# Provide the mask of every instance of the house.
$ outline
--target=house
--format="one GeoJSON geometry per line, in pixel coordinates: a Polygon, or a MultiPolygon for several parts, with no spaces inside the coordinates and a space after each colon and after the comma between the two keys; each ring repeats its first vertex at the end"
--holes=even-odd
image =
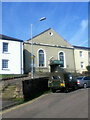
{"type": "Polygon", "coordinates": [[[75,64],[77,74],[78,73],[82,73],[83,71],[87,71],[86,66],[90,65],[90,48],[86,47],[77,46],[73,46],[74,48],[75,64]]]}
{"type": "Polygon", "coordinates": [[[23,74],[23,41],[21,40],[6,36],[7,35],[0,35],[0,74],[23,74]]]}
{"type": "Polygon", "coordinates": [[[75,68],[74,53],[74,47],[71,45],[65,40],[60,36],[51,28],[48,29],[41,33],[33,37],[34,38],[28,40],[24,42],[24,67],[25,73],[27,73],[31,71],[31,59],[33,59],[33,64],[34,70],[37,71],[50,72],[50,61],[53,60],[58,60],[62,62],[63,63],[59,66],[65,69],[70,72],[75,72],[75,68]],[[33,58],[32,57],[31,52],[32,54],[32,39],[33,40],[33,58]]]}

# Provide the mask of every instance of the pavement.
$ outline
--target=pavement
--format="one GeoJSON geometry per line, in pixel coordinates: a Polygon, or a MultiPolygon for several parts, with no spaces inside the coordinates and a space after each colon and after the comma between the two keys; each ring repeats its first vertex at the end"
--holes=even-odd
{"type": "Polygon", "coordinates": [[[39,98],[39,99],[32,101],[34,102],[29,102],[15,107],[5,111],[3,111],[2,116],[2,118],[79,118],[83,119],[84,118],[88,118],[88,89],[78,89],[78,90],[70,92],[71,93],[51,93],[39,98]]]}
{"type": "MultiPolygon", "coordinates": [[[[20,101],[15,101],[11,99],[3,99],[1,95],[0,96],[0,111],[7,109],[16,105],[20,103],[20,101]]],[[[22,80],[24,80],[28,79],[29,81],[30,77],[25,77],[23,78],[17,78],[13,80],[14,79],[4,80],[0,81],[0,83],[1,85],[9,83],[7,84],[11,85],[16,84],[20,82],[22,82],[22,80]]]]}
{"type": "Polygon", "coordinates": [[[0,100],[0,104],[1,102],[0,107],[0,111],[7,109],[16,105],[20,103],[21,102],[16,101],[18,102],[11,100],[0,100]]]}
{"type": "MultiPolygon", "coordinates": [[[[0,111],[7,109],[20,103],[20,101],[16,101],[18,102],[12,100],[6,99],[2,99],[2,96],[0,94],[0,111]]],[[[25,77],[21,78],[17,78],[13,80],[14,79],[6,80],[1,80],[0,83],[1,85],[6,82],[7,85],[7,81],[10,85],[15,84],[16,84],[23,81],[24,80],[30,80],[32,78],[28,77],[25,77]]],[[[35,76],[34,78],[44,77],[46,76],[37,76],[39,75],[35,76]]]]}

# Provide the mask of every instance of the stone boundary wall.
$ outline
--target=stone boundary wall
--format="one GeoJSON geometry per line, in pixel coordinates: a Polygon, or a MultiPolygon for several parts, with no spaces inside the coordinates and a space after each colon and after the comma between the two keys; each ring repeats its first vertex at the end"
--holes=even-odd
{"type": "Polygon", "coordinates": [[[44,91],[48,90],[48,77],[41,77],[39,78],[33,78],[35,79],[27,78],[24,79],[20,78],[22,79],[12,80],[7,80],[1,81],[1,85],[0,89],[2,93],[2,99],[7,99],[20,98],[24,98],[24,100],[28,100],[34,98],[34,97],[39,95],[39,94],[44,92],[44,91]]]}
{"type": "Polygon", "coordinates": [[[34,97],[40,93],[41,93],[49,89],[48,86],[48,78],[47,77],[43,77],[41,78],[37,78],[29,80],[22,81],[22,85],[23,89],[22,88],[23,92],[24,98],[26,100],[28,100],[34,97]]]}

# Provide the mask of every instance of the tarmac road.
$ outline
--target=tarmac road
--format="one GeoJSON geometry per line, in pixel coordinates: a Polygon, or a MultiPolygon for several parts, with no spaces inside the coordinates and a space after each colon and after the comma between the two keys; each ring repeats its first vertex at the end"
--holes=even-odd
{"type": "Polygon", "coordinates": [[[3,113],[2,117],[5,118],[88,118],[88,91],[90,88],[86,88],[88,89],[80,89],[72,92],[66,93],[59,93],[61,92],[55,93],[51,93],[31,102],[29,102],[26,104],[22,105],[18,107],[16,107],[13,109],[11,109],[3,113]]]}

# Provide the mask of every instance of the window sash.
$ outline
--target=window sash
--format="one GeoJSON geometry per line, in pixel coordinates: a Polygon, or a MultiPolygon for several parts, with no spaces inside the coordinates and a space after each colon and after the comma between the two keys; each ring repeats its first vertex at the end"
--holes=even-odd
{"type": "Polygon", "coordinates": [[[62,61],[63,65],[62,63],[61,67],[64,67],[64,56],[63,52],[60,52],[59,55],[59,60],[62,61]]]}
{"type": "Polygon", "coordinates": [[[44,54],[43,50],[40,50],[39,53],[39,67],[41,67],[45,66],[44,61],[44,54]]]}
{"type": "Polygon", "coordinates": [[[80,51],[80,57],[82,57],[82,51],[80,51]]]}
{"type": "Polygon", "coordinates": [[[88,52],[88,56],[90,57],[90,52],[88,52]]]}
{"type": "Polygon", "coordinates": [[[84,62],[81,62],[81,68],[84,69],[84,62]]]}
{"type": "Polygon", "coordinates": [[[8,43],[3,43],[3,52],[8,52],[8,43]]]}
{"type": "Polygon", "coordinates": [[[8,60],[2,60],[2,69],[7,69],[8,67],[8,60]]]}

